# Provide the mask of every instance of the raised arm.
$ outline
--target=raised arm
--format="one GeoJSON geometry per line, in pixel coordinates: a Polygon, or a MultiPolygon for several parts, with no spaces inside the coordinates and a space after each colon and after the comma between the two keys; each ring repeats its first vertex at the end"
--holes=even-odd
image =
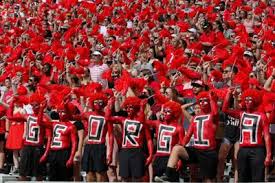
{"type": "Polygon", "coordinates": [[[52,128],[52,123],[46,118],[44,118],[44,110],[46,106],[46,102],[45,102],[41,104],[40,107],[39,111],[38,116],[37,122],[39,126],[43,126],[47,128],[52,128]]]}
{"type": "Polygon", "coordinates": [[[212,115],[217,116],[218,115],[218,111],[217,100],[215,93],[212,91],[211,90],[209,95],[210,101],[211,111],[212,115]]]}
{"type": "Polygon", "coordinates": [[[105,109],[105,118],[107,122],[114,123],[121,123],[123,122],[125,118],[124,117],[116,116],[112,116],[112,107],[114,103],[114,98],[111,98],[108,102],[108,103],[105,109]]]}
{"type": "Polygon", "coordinates": [[[17,122],[26,122],[27,119],[26,118],[24,115],[18,114],[15,116],[13,114],[14,109],[14,105],[15,101],[13,99],[12,101],[9,108],[7,112],[7,118],[8,118],[10,122],[16,121],[17,122]]]}
{"type": "Polygon", "coordinates": [[[75,126],[71,125],[70,127],[70,131],[71,145],[72,143],[70,157],[67,161],[66,163],[66,167],[71,167],[73,164],[73,160],[76,152],[77,146],[77,132],[75,126]]]}
{"type": "Polygon", "coordinates": [[[145,121],[145,113],[144,112],[146,107],[147,101],[147,99],[145,99],[141,101],[140,105],[140,109],[138,113],[138,117],[140,121],[145,121]]]}
{"type": "Polygon", "coordinates": [[[192,117],[192,116],[186,109],[191,106],[195,104],[193,103],[189,103],[185,104],[181,106],[182,112],[184,116],[188,121],[189,123],[191,121],[192,117]]]}
{"type": "Polygon", "coordinates": [[[228,90],[230,91],[228,91],[223,104],[222,109],[223,112],[233,117],[238,119],[240,118],[240,114],[239,111],[235,110],[233,110],[229,109],[229,103],[230,99],[232,96],[232,91],[234,90],[230,89],[228,90]]]}

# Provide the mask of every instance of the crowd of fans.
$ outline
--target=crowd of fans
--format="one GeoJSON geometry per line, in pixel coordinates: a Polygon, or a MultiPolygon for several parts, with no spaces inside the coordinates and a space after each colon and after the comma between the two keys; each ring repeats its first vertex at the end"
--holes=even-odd
{"type": "MultiPolygon", "coordinates": [[[[66,140],[70,149],[64,157],[68,158],[67,167],[74,167],[74,179],[80,181],[81,162],[98,163],[84,157],[86,150],[85,144],[90,136],[88,128],[97,135],[98,126],[94,132],[89,125],[91,120],[87,114],[104,116],[106,121],[119,121],[130,117],[131,111],[124,106],[141,105],[134,112],[145,125],[145,147],[141,148],[147,155],[144,161],[145,173],[135,172],[129,173],[125,164],[121,165],[120,162],[126,162],[118,154],[126,153],[124,145],[125,135],[124,126],[113,123],[103,135],[109,134],[106,142],[107,150],[97,146],[97,151],[107,151],[108,177],[110,181],[119,181],[121,174],[125,181],[137,180],[145,175],[144,181],[150,181],[166,172],[169,155],[179,156],[171,146],[167,155],[157,163],[164,167],[160,168],[155,164],[156,158],[150,156],[159,152],[158,142],[162,139],[157,135],[161,121],[169,121],[165,107],[170,108],[180,131],[177,142],[172,143],[196,147],[196,134],[187,142],[181,138],[194,121],[194,117],[204,111],[203,105],[200,105],[200,99],[205,99],[206,103],[211,103],[211,116],[214,110],[212,102],[216,103],[217,113],[212,122],[215,126],[215,140],[216,162],[214,176],[200,177],[196,166],[188,166],[188,177],[193,181],[222,181],[224,177],[224,163],[234,147],[232,162],[235,166],[235,180],[237,180],[238,158],[240,127],[243,121],[230,113],[227,109],[243,111],[246,107],[245,101],[251,97],[254,102],[254,108],[266,117],[268,131],[263,130],[266,148],[269,154],[267,133],[271,135],[272,141],[275,136],[275,114],[275,38],[274,34],[275,16],[275,1],[271,0],[94,0],[0,0],[0,81],[1,85],[0,110],[0,170],[4,168],[6,153],[13,152],[14,174],[19,171],[22,181],[30,174],[24,168],[19,169],[20,164],[32,164],[20,161],[31,157],[24,156],[22,150],[26,145],[28,134],[36,133],[28,116],[38,116],[38,125],[46,126],[45,145],[41,144],[46,151],[45,156],[41,156],[41,162],[50,162],[50,174],[53,180],[71,180],[69,174],[53,175],[57,167],[63,165],[52,165],[58,155],[53,156],[53,148],[48,159],[47,146],[53,146],[54,140],[61,136],[53,127],[41,118],[54,121],[76,121],[67,133],[73,136],[66,140]],[[158,120],[160,124],[150,125],[152,120],[158,120]],[[95,102],[103,102],[97,109],[95,102]],[[119,174],[118,166],[125,172],[119,174]],[[181,111],[176,110],[179,104],[181,111]],[[147,138],[147,130],[151,132],[147,138]],[[39,118],[42,114],[47,116],[39,118]],[[149,143],[154,144],[154,149],[149,143]],[[105,106],[105,112],[101,111],[105,106]]],[[[89,181],[106,181],[105,166],[99,172],[83,165],[89,181]]],[[[183,160],[182,176],[186,178],[187,164],[183,160]]],[[[264,162],[260,161],[251,167],[260,165],[264,168],[264,162]]],[[[267,167],[272,164],[269,158],[265,163],[267,167]]],[[[259,179],[249,179],[250,175],[245,181],[256,181],[259,179]]],[[[165,144],[169,142],[163,137],[165,144]]],[[[241,136],[248,135],[245,131],[241,136]]],[[[191,151],[187,151],[190,157],[191,151]]],[[[137,162],[141,159],[133,159],[137,162]]]]}

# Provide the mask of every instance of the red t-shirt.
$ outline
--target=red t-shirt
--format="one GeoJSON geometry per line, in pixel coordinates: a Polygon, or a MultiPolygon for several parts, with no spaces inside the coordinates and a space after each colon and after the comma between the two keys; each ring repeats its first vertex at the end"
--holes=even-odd
{"type": "Polygon", "coordinates": [[[53,121],[52,124],[53,133],[51,145],[50,149],[53,150],[57,150],[68,149],[72,146],[71,145],[72,136],[76,134],[76,129],[74,125],[68,122],[65,122],[53,121]]]}
{"type": "Polygon", "coordinates": [[[215,122],[212,114],[207,114],[203,115],[196,115],[193,119],[189,127],[186,137],[185,143],[189,142],[190,139],[193,134],[194,136],[194,148],[202,150],[214,150],[216,147],[216,138],[215,140],[216,130],[217,126],[215,122]]]}
{"type": "Polygon", "coordinates": [[[266,117],[266,115],[260,112],[249,113],[243,112],[241,114],[240,133],[240,147],[247,147],[264,146],[265,143],[264,142],[263,137],[264,133],[269,133],[269,123],[266,117]]]}

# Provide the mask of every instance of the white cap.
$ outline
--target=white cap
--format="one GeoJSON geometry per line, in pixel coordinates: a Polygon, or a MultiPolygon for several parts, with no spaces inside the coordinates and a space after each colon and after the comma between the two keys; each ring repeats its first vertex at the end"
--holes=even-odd
{"type": "Polygon", "coordinates": [[[188,31],[193,33],[197,33],[197,30],[194,28],[189,28],[188,31]]]}
{"type": "Polygon", "coordinates": [[[245,51],[244,54],[245,55],[252,57],[253,57],[253,53],[250,51],[245,51]]]}
{"type": "Polygon", "coordinates": [[[102,56],[101,52],[97,51],[95,51],[91,54],[97,56],[102,56]]]}

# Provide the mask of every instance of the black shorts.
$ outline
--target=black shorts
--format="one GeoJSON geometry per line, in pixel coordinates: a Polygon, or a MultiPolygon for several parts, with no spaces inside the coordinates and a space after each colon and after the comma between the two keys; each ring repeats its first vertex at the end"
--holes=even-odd
{"type": "Polygon", "coordinates": [[[62,150],[52,150],[49,152],[49,156],[48,160],[50,165],[49,168],[49,177],[50,181],[72,181],[73,171],[72,167],[68,168],[66,167],[66,163],[69,158],[70,158],[70,154],[71,150],[69,149],[66,149],[62,150]]]}
{"type": "Polygon", "coordinates": [[[42,156],[44,152],[44,151],[42,146],[36,147],[38,146],[24,146],[22,150],[22,152],[19,165],[19,175],[22,176],[32,176],[37,177],[45,175],[46,168],[45,163],[40,164],[39,161],[42,156]]]}
{"type": "Polygon", "coordinates": [[[240,138],[236,138],[224,137],[222,143],[228,144],[231,145],[232,144],[233,145],[240,140],[238,139],[240,138]]]}
{"type": "Polygon", "coordinates": [[[153,162],[153,175],[156,176],[162,176],[166,171],[168,161],[169,157],[170,156],[156,156],[153,162]]]}
{"type": "Polygon", "coordinates": [[[89,172],[98,172],[98,173],[107,171],[108,169],[108,167],[106,161],[106,148],[105,144],[86,144],[84,148],[84,151],[82,161],[82,167],[84,171],[89,172]]]}
{"type": "MultiPolygon", "coordinates": [[[[194,163],[198,163],[200,170],[200,174],[203,179],[207,178],[212,179],[216,177],[218,160],[218,156],[216,151],[214,150],[208,150],[210,151],[204,150],[199,150],[192,147],[185,147],[187,152],[189,156],[189,158],[187,161],[187,163],[193,164],[194,163]]],[[[181,160],[184,162],[186,162],[186,160],[181,160]]]]}
{"type": "Polygon", "coordinates": [[[240,147],[237,160],[238,162],[238,181],[241,182],[264,182],[264,174],[265,168],[264,164],[265,156],[265,149],[262,147],[240,147]]]}
{"type": "Polygon", "coordinates": [[[5,141],[5,133],[3,134],[4,133],[0,134],[0,141],[5,141]]]}
{"type": "Polygon", "coordinates": [[[144,153],[141,148],[131,148],[127,149],[121,149],[119,153],[119,167],[120,165],[119,175],[124,178],[139,178],[143,176],[144,176],[145,170],[145,157],[144,153]]]}

